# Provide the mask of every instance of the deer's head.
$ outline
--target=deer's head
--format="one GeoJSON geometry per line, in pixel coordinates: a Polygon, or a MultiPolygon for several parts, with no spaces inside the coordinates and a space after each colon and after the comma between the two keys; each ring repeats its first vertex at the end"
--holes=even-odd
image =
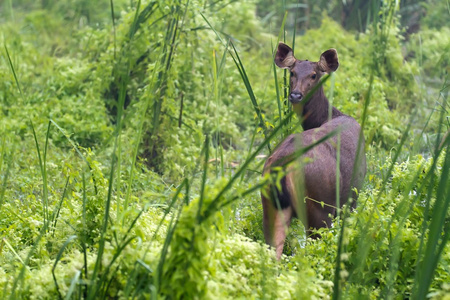
{"type": "Polygon", "coordinates": [[[299,60],[294,57],[292,49],[285,44],[280,42],[277,51],[275,58],[275,63],[278,67],[290,70],[290,91],[289,100],[294,104],[300,103],[304,97],[319,81],[323,74],[336,71],[339,65],[337,51],[334,49],[330,49],[322,53],[318,62],[313,62],[306,60],[299,60]]]}

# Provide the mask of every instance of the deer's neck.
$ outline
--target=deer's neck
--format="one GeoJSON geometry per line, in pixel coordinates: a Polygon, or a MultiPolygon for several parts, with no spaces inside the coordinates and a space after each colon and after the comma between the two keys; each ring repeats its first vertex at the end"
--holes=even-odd
{"type": "MultiPolygon", "coordinates": [[[[330,105],[328,100],[324,93],[323,87],[320,87],[303,108],[302,116],[304,120],[301,126],[306,130],[319,127],[328,121],[330,105]]],[[[331,118],[335,118],[344,114],[334,107],[331,107],[332,110],[331,114],[331,118]]]]}

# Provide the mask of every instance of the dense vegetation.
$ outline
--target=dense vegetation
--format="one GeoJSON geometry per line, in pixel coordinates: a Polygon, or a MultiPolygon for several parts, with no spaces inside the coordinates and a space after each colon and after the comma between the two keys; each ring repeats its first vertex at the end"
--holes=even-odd
{"type": "Polygon", "coordinates": [[[382,5],[377,1],[254,1],[168,0],[164,1],[6,0],[0,7],[0,215],[0,297],[12,299],[177,298],[355,299],[450,298],[450,175],[448,79],[450,68],[450,7],[448,1],[385,1],[382,5]],[[321,230],[322,240],[306,239],[301,222],[292,224],[281,262],[276,261],[274,251],[264,244],[259,190],[266,180],[260,176],[264,159],[288,133],[301,131],[297,118],[290,113],[286,72],[274,69],[273,52],[280,39],[295,47],[296,57],[316,61],[325,49],[337,48],[341,68],[324,83],[329,100],[342,111],[355,117],[364,126],[368,171],[356,211],[345,210],[330,228],[321,230]]]}

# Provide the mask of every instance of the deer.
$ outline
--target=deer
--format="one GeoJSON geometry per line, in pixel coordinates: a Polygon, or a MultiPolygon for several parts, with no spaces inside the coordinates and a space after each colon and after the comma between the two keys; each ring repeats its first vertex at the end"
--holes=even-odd
{"type": "Polygon", "coordinates": [[[321,84],[317,87],[323,75],[336,71],[339,66],[337,50],[330,49],[322,53],[318,62],[296,59],[291,48],[280,41],[274,60],[277,67],[290,70],[290,90],[288,98],[301,121],[303,132],[289,135],[272,153],[265,162],[263,176],[277,174],[279,168],[283,168],[282,178],[277,183],[269,181],[261,191],[263,211],[263,230],[266,243],[275,248],[277,259],[281,258],[288,229],[293,218],[299,218],[305,226],[307,236],[316,239],[321,237],[315,230],[325,227],[330,227],[339,210],[351,196],[350,208],[356,209],[357,191],[361,189],[366,172],[365,142],[358,122],[352,117],[343,113],[332,105],[329,113],[330,106],[321,84]],[[301,149],[337,130],[340,137],[340,144],[336,135],[313,147],[293,162],[287,159],[301,149]],[[311,92],[313,94],[307,99],[306,95],[311,92]],[[340,152],[339,166],[337,156],[340,152]],[[339,209],[336,204],[339,198],[339,209]],[[340,145],[339,152],[336,145],[340,145]]]}

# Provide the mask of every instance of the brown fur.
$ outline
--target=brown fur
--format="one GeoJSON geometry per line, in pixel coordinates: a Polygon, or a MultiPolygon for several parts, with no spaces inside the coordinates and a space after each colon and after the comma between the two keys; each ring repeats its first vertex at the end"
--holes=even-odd
{"type": "MultiPolygon", "coordinates": [[[[308,146],[337,128],[341,128],[341,145],[340,149],[339,184],[340,205],[345,204],[349,196],[356,200],[357,195],[352,191],[352,187],[361,188],[366,171],[366,164],[364,150],[364,139],[360,144],[360,158],[358,162],[353,184],[351,182],[361,126],[351,117],[332,107],[332,118],[328,121],[329,103],[321,86],[306,104],[301,103],[304,96],[319,82],[320,77],[326,72],[335,71],[339,65],[336,50],[330,49],[323,53],[319,62],[299,61],[293,55],[292,51],[287,45],[280,43],[275,60],[279,67],[291,69],[291,92],[290,99],[296,109],[301,106],[304,132],[291,135],[276,149],[268,159],[264,167],[264,174],[274,172],[273,166],[283,166],[286,172],[285,176],[281,181],[282,189],[278,190],[274,184],[267,186],[262,192],[262,201],[264,213],[263,221],[265,238],[267,243],[276,248],[277,258],[281,256],[288,227],[293,217],[299,217],[305,226],[309,236],[312,229],[330,226],[332,219],[336,214],[336,195],[337,137],[335,136],[325,142],[318,145],[303,155],[308,161],[302,168],[300,163],[294,162],[287,165],[282,164],[284,159],[302,147],[308,146]],[[323,206],[316,202],[324,202],[323,206]]],[[[356,206],[356,201],[351,206],[356,206]]]]}

